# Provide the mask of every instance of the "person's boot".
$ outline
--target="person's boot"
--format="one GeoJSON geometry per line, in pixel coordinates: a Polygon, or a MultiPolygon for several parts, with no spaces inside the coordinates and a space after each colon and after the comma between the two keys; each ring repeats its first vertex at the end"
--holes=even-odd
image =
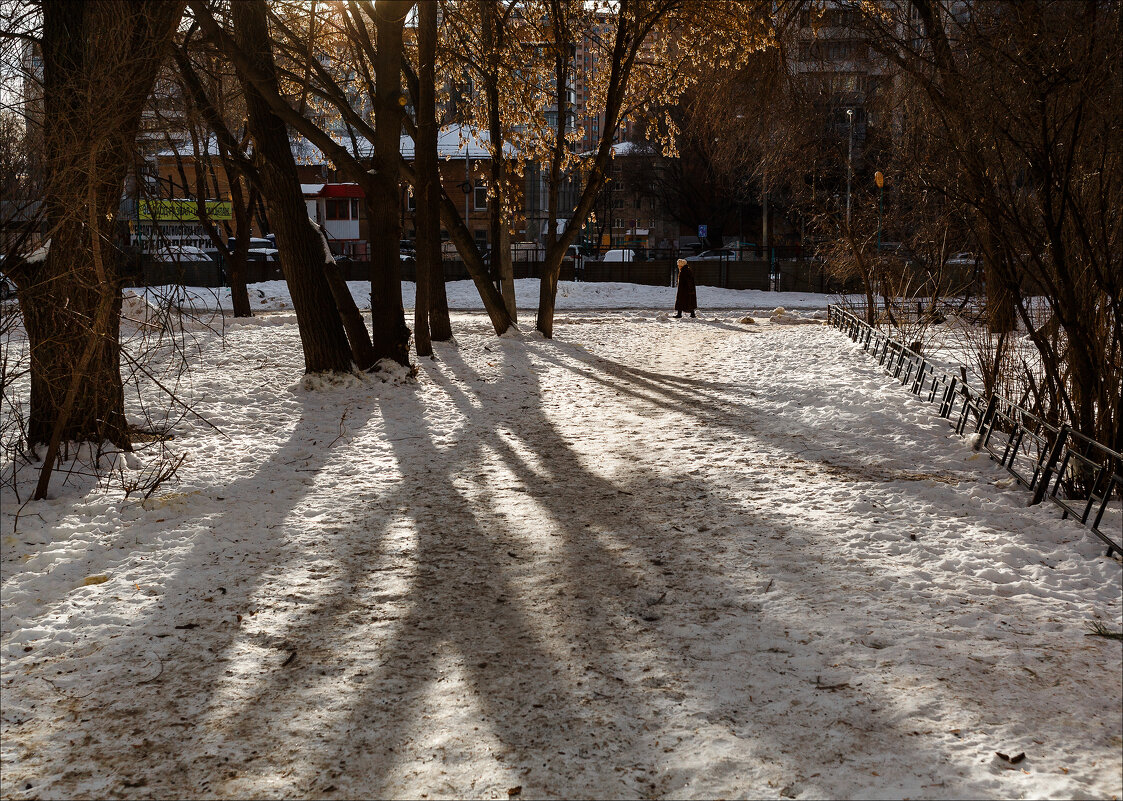
{"type": "Polygon", "coordinates": [[[696,316],[697,315],[693,312],[691,312],[690,316],[691,318],[695,318],[696,316]]]}
{"type": "Polygon", "coordinates": [[[676,320],[678,318],[682,318],[682,314],[681,311],[678,311],[675,316],[676,320]]]}

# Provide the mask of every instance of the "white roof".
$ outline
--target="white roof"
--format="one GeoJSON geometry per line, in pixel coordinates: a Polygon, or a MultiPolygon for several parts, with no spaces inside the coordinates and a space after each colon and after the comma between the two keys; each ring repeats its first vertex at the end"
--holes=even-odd
{"type": "MultiPolygon", "coordinates": [[[[476,131],[467,126],[447,126],[438,131],[438,157],[444,159],[463,159],[466,153],[470,159],[487,159],[491,157],[488,147],[489,137],[486,132],[476,131]]],[[[293,135],[291,142],[293,155],[298,165],[325,164],[328,160],[319,148],[300,135],[293,135]]],[[[370,141],[357,135],[353,140],[349,137],[337,133],[332,135],[333,140],[360,158],[373,156],[374,147],[370,141]]],[[[194,152],[190,142],[175,142],[172,147],[157,152],[158,157],[173,157],[178,153],[182,157],[191,157],[194,152]]],[[[403,157],[410,160],[414,159],[415,146],[413,138],[403,134],[400,138],[400,152],[403,157]]],[[[218,156],[217,141],[213,137],[207,142],[206,150],[210,156],[218,156]]],[[[504,147],[504,151],[509,157],[515,154],[515,148],[508,142],[504,147]]],[[[310,190],[311,184],[301,184],[304,194],[316,194],[310,190]]]]}
{"type": "MultiPolygon", "coordinates": [[[[489,143],[491,137],[485,132],[473,130],[467,126],[449,126],[438,130],[437,152],[439,158],[454,159],[461,159],[467,156],[474,159],[490,159],[489,143]]],[[[400,152],[404,158],[413,160],[415,152],[415,143],[409,135],[403,135],[400,140],[400,152]]],[[[505,154],[511,156],[516,151],[508,142],[504,147],[505,154]]]]}
{"type": "MultiPolygon", "coordinates": [[[[466,155],[472,159],[486,159],[490,157],[488,147],[489,137],[485,132],[475,131],[467,126],[449,126],[438,130],[438,158],[447,159],[462,159],[466,155]]],[[[294,156],[299,164],[319,164],[328,161],[320,149],[301,137],[295,136],[292,142],[294,156]]],[[[368,157],[373,154],[373,145],[367,140],[357,135],[353,143],[349,137],[333,135],[335,141],[360,157],[368,157]]],[[[415,143],[409,135],[401,135],[399,145],[400,153],[405,159],[413,160],[415,151],[415,143]]],[[[505,153],[512,156],[515,151],[509,143],[505,147],[505,153]]]]}
{"type": "MultiPolygon", "coordinates": [[[[627,156],[645,153],[653,153],[654,149],[650,146],[628,141],[612,144],[611,149],[612,157],[621,156],[627,156]]],[[[592,157],[596,155],[600,147],[582,153],[582,157],[592,157]]]]}
{"type": "Polygon", "coordinates": [[[306,196],[318,195],[324,188],[325,184],[321,183],[317,184],[303,184],[302,182],[301,187],[302,194],[306,196]]]}
{"type": "MultiPolygon", "coordinates": [[[[183,141],[172,141],[171,147],[167,147],[157,152],[157,157],[171,158],[177,155],[182,158],[190,158],[195,156],[194,144],[188,139],[183,141]]],[[[206,143],[198,142],[200,155],[216,157],[220,155],[216,137],[209,137],[206,143]]]]}

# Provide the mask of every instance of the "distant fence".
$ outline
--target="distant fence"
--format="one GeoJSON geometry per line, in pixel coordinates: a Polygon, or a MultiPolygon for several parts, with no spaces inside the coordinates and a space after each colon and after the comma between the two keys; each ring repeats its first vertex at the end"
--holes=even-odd
{"type": "MultiPolygon", "coordinates": [[[[908,325],[913,326],[923,323],[940,323],[953,316],[974,324],[984,323],[987,316],[986,298],[976,294],[953,297],[897,299],[887,305],[884,300],[875,304],[872,317],[876,321],[898,326],[908,325]]],[[[1052,307],[1045,297],[1023,297],[1018,301],[1033,328],[1038,329],[1050,323],[1053,319],[1052,307]]],[[[845,309],[861,320],[870,320],[867,302],[845,302],[845,309]]],[[[1017,328],[1024,330],[1026,321],[1019,314],[1014,317],[1017,328]]]]}
{"type": "Polygon", "coordinates": [[[969,426],[978,436],[976,447],[983,449],[1032,494],[1031,506],[1047,499],[1061,508],[1065,518],[1071,515],[1107,545],[1107,554],[1123,554],[1118,538],[1123,501],[1123,455],[1071,429],[1067,424],[1053,425],[997,393],[985,396],[967,385],[961,378],[937,371],[927,358],[838,306],[829,305],[828,322],[859,344],[913,394],[939,406],[939,414],[953,425],[957,434],[964,434],[969,426]],[[1115,498],[1120,508],[1110,507],[1115,498]]]}
{"type": "MultiPolygon", "coordinates": [[[[690,262],[697,285],[742,290],[848,294],[857,291],[858,287],[851,283],[841,282],[829,276],[822,262],[813,259],[780,261],[716,259],[690,262]]],[[[676,258],[650,258],[625,262],[605,262],[592,259],[567,259],[562,262],[560,277],[561,281],[630,283],[655,286],[673,286],[677,275],[676,258]]],[[[126,259],[123,267],[129,284],[143,286],[173,284],[190,286],[219,287],[228,285],[229,279],[223,264],[216,261],[157,261],[146,255],[135,255],[126,259]]],[[[249,261],[246,266],[246,282],[251,283],[284,279],[279,263],[274,261],[249,261]]],[[[370,281],[370,260],[339,259],[338,266],[345,281],[370,281]]],[[[515,279],[542,277],[543,261],[518,258],[512,264],[515,279]]],[[[470,274],[462,261],[447,259],[441,262],[444,281],[470,280],[470,274]]],[[[416,281],[416,262],[412,259],[400,261],[402,280],[416,281]]]]}
{"type": "MultiPolygon", "coordinates": [[[[776,262],[758,261],[713,260],[690,262],[697,285],[734,289],[771,290],[795,292],[839,293],[856,291],[854,286],[839,282],[828,276],[821,263],[813,260],[776,262]]],[[[677,275],[676,259],[658,258],[625,262],[605,262],[588,259],[563,261],[560,276],[561,281],[630,283],[654,286],[672,286],[677,275]]],[[[514,278],[541,278],[544,263],[539,260],[517,260],[512,263],[514,278]]],[[[446,260],[442,262],[445,280],[468,280],[470,276],[462,261],[446,260]]],[[[402,276],[404,280],[415,280],[415,266],[413,262],[402,262],[402,276]]]]}

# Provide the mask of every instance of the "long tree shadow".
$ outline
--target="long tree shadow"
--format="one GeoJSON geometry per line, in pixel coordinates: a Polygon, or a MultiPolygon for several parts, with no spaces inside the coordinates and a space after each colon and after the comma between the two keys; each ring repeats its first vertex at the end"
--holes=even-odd
{"type": "MultiPolygon", "coordinates": [[[[737,696],[711,699],[706,690],[728,680],[730,668],[704,645],[699,656],[689,653],[736,595],[704,563],[720,549],[711,533],[686,531],[668,538],[664,507],[651,503],[650,488],[662,478],[637,468],[627,482],[612,482],[588,468],[541,406],[542,392],[520,346],[505,347],[506,374],[488,385],[452,352],[442,354],[448,373],[433,372],[433,378],[453,400],[466,422],[455,447],[438,448],[448,432],[418,429],[426,409],[414,398],[395,398],[387,429],[404,476],[401,497],[413,500],[404,513],[413,524],[400,534],[412,547],[386,550],[411,555],[410,580],[362,609],[380,623],[396,610],[404,611],[348,687],[350,696],[329,725],[329,752],[310,749],[295,785],[302,793],[345,795],[493,792],[487,769],[527,784],[532,794],[647,795],[682,790],[684,779],[657,775],[654,768],[669,758],[659,736],[689,740],[689,730],[662,727],[663,717],[689,705],[695,722],[724,730],[736,723],[779,765],[790,759],[783,736],[767,733],[775,718],[743,714],[753,703],[737,696]],[[674,604],[673,635],[660,632],[658,607],[680,571],[688,574],[695,602],[674,604]],[[504,519],[516,492],[539,512],[514,525],[504,519]],[[515,418],[501,419],[489,402],[501,397],[527,401],[515,418]],[[438,759],[450,775],[442,782],[423,764],[438,759]],[[499,458],[505,474],[471,472],[499,458]],[[550,532],[551,544],[527,523],[550,532]],[[463,389],[482,386],[478,397],[463,389]],[[437,497],[432,487],[449,488],[437,497]]],[[[306,673],[280,673],[248,703],[240,735],[265,745],[278,711],[263,700],[314,693],[306,673]]],[[[832,754],[831,733],[818,729],[837,708],[824,691],[797,713],[808,721],[810,745],[832,754]]],[[[791,644],[785,622],[758,619],[751,628],[757,641],[791,644]]],[[[336,629],[342,610],[320,607],[295,628],[308,631],[336,629]]],[[[900,750],[910,751],[897,723],[862,714],[867,734],[884,728],[900,750]]],[[[782,705],[815,690],[812,676],[794,676],[775,700],[782,705]]],[[[678,477],[679,493],[706,493],[706,482],[678,477]]],[[[747,632],[724,632],[742,653],[760,650],[746,639],[747,632]]],[[[740,510],[716,508],[719,518],[739,513],[747,528],[762,525],[740,510]]],[[[747,754],[728,754],[721,770],[734,771],[747,754]]],[[[831,659],[827,651],[803,655],[821,665],[831,659]]],[[[964,791],[981,789],[964,781],[964,791]]]]}
{"type": "MultiPolygon", "coordinates": [[[[293,514],[314,487],[311,482],[293,479],[321,472],[338,454],[328,445],[338,434],[338,420],[321,412],[340,396],[337,392],[297,392],[297,419],[286,441],[266,457],[253,474],[218,487],[202,487],[173,495],[187,499],[177,520],[178,502],[170,507],[153,507],[147,518],[161,515],[171,518],[164,537],[182,537],[188,546],[174,555],[163,581],[157,587],[136,585],[136,603],[115,618],[101,618],[112,634],[103,640],[43,663],[37,672],[46,680],[32,685],[54,714],[39,741],[26,742],[29,752],[62,750],[61,764],[93,762],[100,770],[81,768],[52,772],[46,784],[33,787],[37,795],[88,793],[95,795],[121,794],[124,787],[144,788],[137,793],[175,796],[189,786],[207,791],[206,768],[224,759],[222,754],[188,758],[183,745],[204,721],[202,714],[221,694],[262,597],[280,583],[292,562],[303,558],[286,547],[286,542],[304,521],[293,514]],[[116,670],[99,676],[89,673],[90,660],[96,653],[98,663],[115,662],[116,670]],[[166,769],[155,775],[148,769],[150,760],[162,759],[166,769]],[[74,738],[76,728],[85,739],[74,738]]],[[[349,422],[358,429],[365,425],[374,410],[371,406],[353,402],[349,422]]],[[[127,550],[109,549],[130,559],[153,549],[148,545],[127,550]]],[[[274,651],[282,643],[249,634],[266,651],[274,651]]],[[[116,536],[125,543],[130,536],[127,528],[116,536]]],[[[354,402],[359,393],[343,391],[354,402]]]]}
{"type": "MultiPolygon", "coordinates": [[[[685,379],[598,359],[562,343],[501,340],[495,351],[498,372],[486,377],[454,348],[441,348],[442,362],[424,366],[437,391],[427,400],[412,386],[381,393],[366,415],[378,413],[394,479],[373,495],[342,490],[335,530],[255,555],[256,540],[221,549],[230,563],[225,611],[250,610],[265,597],[285,600],[266,623],[250,618],[212,631],[207,625],[163,640],[164,672],[100,711],[77,706],[92,742],[70,745],[71,754],[94,754],[104,773],[98,786],[72,776],[57,787],[98,787],[107,794],[172,796],[187,787],[207,796],[274,795],[361,796],[490,794],[523,783],[527,795],[705,795],[707,787],[790,785],[793,778],[838,795],[838,786],[802,765],[807,752],[834,762],[877,760],[851,741],[874,737],[893,746],[903,763],[925,764],[930,755],[907,736],[908,718],[878,711],[894,703],[875,686],[823,688],[819,678],[848,651],[832,632],[806,638],[797,617],[772,610],[802,606],[799,565],[818,565],[816,531],[789,525],[777,529],[769,509],[721,496],[707,474],[650,462],[652,442],[619,436],[599,450],[559,415],[576,404],[551,397],[599,388],[620,393],[652,420],[673,412],[696,426],[745,430],[755,413],[721,382],[685,379]],[[765,547],[782,535],[784,549],[763,560],[765,547]],[[793,564],[771,576],[766,568],[790,557],[793,564]],[[605,462],[612,457],[629,465],[612,475],[605,462]],[[143,775],[154,759],[166,770],[159,776],[143,775]],[[841,710],[835,693],[845,693],[854,706],[841,710]],[[705,517],[730,522],[703,529],[705,517]]],[[[211,623],[194,572],[211,568],[214,556],[199,542],[164,594],[181,619],[211,623]]],[[[330,457],[304,453],[320,433],[298,429],[281,450],[323,473],[330,457]]],[[[298,494],[262,511],[262,524],[297,527],[298,494]]],[[[949,793],[978,796],[987,789],[969,780],[953,780],[949,793]]],[[[838,628],[855,628],[853,616],[839,616],[838,628]]],[[[849,576],[841,570],[825,581],[843,585],[849,576]]],[[[253,486],[270,477],[264,467],[253,486]]],[[[234,526],[235,515],[214,523],[234,526]]],[[[663,430],[653,421],[648,438],[663,430]]]]}
{"type": "MultiPolygon", "coordinates": [[[[352,714],[328,728],[346,733],[335,757],[307,767],[300,784],[305,792],[328,792],[331,785],[350,795],[392,793],[404,748],[436,683],[456,674],[476,705],[480,724],[491,727],[499,745],[525,753],[561,730],[568,732],[575,753],[560,756],[571,759],[600,739],[614,739],[602,707],[593,701],[631,696],[607,717],[627,718],[625,706],[644,721],[645,694],[629,689],[637,669],[615,648],[620,635],[645,638],[643,615],[662,583],[650,564],[623,561],[604,544],[603,537],[619,538],[621,550],[630,538],[603,526],[606,511],[644,530],[646,512],[639,508],[606,508],[602,502],[598,515],[572,503],[573,497],[624,499],[627,492],[586,469],[534,408],[540,390],[535,384],[522,388],[524,407],[517,420],[500,420],[486,397],[472,398],[446,381],[443,385],[467,423],[455,447],[441,450],[425,422],[427,410],[411,392],[396,396],[383,409],[387,438],[392,444],[402,476],[397,492],[379,500],[382,507],[399,509],[410,524],[393,537],[385,532],[389,523],[381,513],[370,520],[368,528],[384,537],[383,556],[408,557],[408,577],[355,602],[377,622],[396,617],[387,647],[361,654],[326,653],[333,672],[352,670],[354,694],[346,703],[352,714]],[[511,525],[497,506],[498,475],[483,476],[483,487],[472,487],[469,466],[486,464],[498,455],[531,503],[543,506],[542,527],[556,527],[558,542],[537,541],[521,522],[511,525]],[[550,463],[540,475],[501,436],[506,424],[517,439],[530,442],[528,457],[550,463]],[[620,598],[607,609],[601,606],[613,594],[594,590],[591,585],[613,587],[620,598]],[[550,486],[552,476],[565,476],[566,486],[550,486]],[[378,612],[383,604],[403,614],[378,612]],[[362,765],[357,774],[344,767],[362,765]]],[[[265,746],[276,723],[274,699],[310,692],[309,671],[274,672],[238,702],[230,735],[265,746]]],[[[344,617],[353,609],[328,597],[288,627],[284,639],[297,644],[325,632],[354,637],[344,617]]],[[[361,587],[365,574],[388,566],[378,557],[371,561],[347,560],[351,567],[341,586],[361,587]]],[[[533,381],[524,368],[514,372],[533,381]]],[[[503,391],[517,389],[506,379],[503,391]]]]}

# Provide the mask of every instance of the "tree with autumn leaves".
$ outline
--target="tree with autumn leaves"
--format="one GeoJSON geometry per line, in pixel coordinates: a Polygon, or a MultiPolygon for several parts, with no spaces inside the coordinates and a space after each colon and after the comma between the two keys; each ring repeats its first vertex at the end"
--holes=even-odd
{"type": "MultiPolygon", "coordinates": [[[[516,189],[529,162],[545,174],[548,219],[568,222],[548,225],[535,327],[551,337],[561,262],[593,211],[611,168],[612,147],[624,122],[636,123],[667,158],[677,153],[680,98],[704,96],[716,76],[744,74],[782,50],[780,30],[805,3],[732,0],[348,0],[344,2],[277,0],[146,2],[43,2],[39,39],[44,61],[45,204],[52,245],[46,260],[9,260],[31,344],[32,395],[29,446],[47,445],[50,464],[63,440],[131,444],[118,361],[121,276],[117,268],[115,218],[145,101],[161,69],[178,73],[178,82],[231,154],[240,186],[263,198],[297,314],[307,372],[374,370],[387,363],[408,366],[411,334],[420,356],[432,355],[432,341],[452,338],[437,241],[443,226],[470,274],[497,335],[516,324],[514,285],[507,244],[518,213],[516,189]],[[371,228],[371,309],[368,323],[356,308],[321,235],[307,219],[290,144],[295,134],[313,145],[362,191],[371,228]],[[440,179],[435,145],[438,122],[452,120],[487,134],[492,263],[488,263],[440,179]],[[572,118],[573,44],[579,40],[598,48],[602,67],[593,77],[586,109],[603,120],[594,148],[579,153],[572,118]],[[417,198],[418,291],[411,331],[405,319],[398,252],[403,184],[417,198]],[[222,121],[213,81],[197,80],[201,66],[221,64],[245,101],[245,130],[252,149],[222,121]],[[413,162],[400,157],[403,132],[416,142],[413,162]]],[[[991,292],[1014,298],[1008,313],[1026,315],[1019,283],[1027,273],[1052,304],[1059,328],[1034,332],[1033,341],[1051,366],[1036,392],[1080,422],[1081,431],[1118,441],[1119,321],[1117,208],[1103,202],[1119,185],[1119,149],[1107,132],[1118,118],[1119,4],[1040,4],[1036,17],[1007,3],[981,7],[954,42],[948,38],[951,4],[926,0],[901,17],[894,4],[861,4],[863,30],[902,76],[901,83],[930,113],[923,134],[952,141],[955,157],[916,174],[963,210],[985,248],[991,292]],[[985,117],[981,98],[1000,98],[1008,111],[1001,120],[985,117]],[[990,66],[982,71],[963,65],[966,40],[976,61],[990,66]],[[1065,48],[1052,47],[1053,34],[1068,36],[1065,48]],[[1107,353],[1093,340],[1107,336],[1107,353]]],[[[782,151],[769,134],[752,148],[774,161],[782,151]]],[[[757,177],[776,182],[785,165],[775,163],[757,177]]]]}

